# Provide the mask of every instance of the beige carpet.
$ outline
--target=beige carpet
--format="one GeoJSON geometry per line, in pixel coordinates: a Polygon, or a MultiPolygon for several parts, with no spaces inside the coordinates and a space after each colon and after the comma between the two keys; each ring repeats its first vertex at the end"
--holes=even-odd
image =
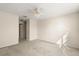
{"type": "Polygon", "coordinates": [[[58,48],[59,47],[55,44],[44,41],[40,40],[35,40],[31,41],[25,41],[13,46],[2,48],[0,48],[0,55],[3,56],[70,56],[77,55],[75,56],[79,55],[79,50],[74,49],[66,47],[62,49],[58,48]]]}

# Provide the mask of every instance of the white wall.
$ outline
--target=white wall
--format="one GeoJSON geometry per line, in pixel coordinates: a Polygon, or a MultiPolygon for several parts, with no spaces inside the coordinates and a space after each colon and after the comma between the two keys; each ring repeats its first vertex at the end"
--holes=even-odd
{"type": "Polygon", "coordinates": [[[29,40],[33,40],[37,39],[37,20],[31,19],[29,21],[29,40]]]}
{"type": "Polygon", "coordinates": [[[18,22],[19,24],[18,17],[18,16],[8,13],[0,11],[0,48],[3,47],[12,45],[17,44],[18,44],[18,37],[19,32],[18,29],[19,31],[18,27],[19,28],[18,24],[19,26],[18,22]]]}
{"type": "Polygon", "coordinates": [[[43,20],[39,20],[38,23],[38,38],[42,40],[46,40],[47,41],[56,43],[58,40],[59,39],[61,38],[59,37],[63,37],[62,36],[65,32],[69,32],[69,37],[68,38],[69,40],[68,45],[72,47],[79,48],[79,13],[74,13],[72,14],[66,15],[59,17],[49,19],[43,20]]]}

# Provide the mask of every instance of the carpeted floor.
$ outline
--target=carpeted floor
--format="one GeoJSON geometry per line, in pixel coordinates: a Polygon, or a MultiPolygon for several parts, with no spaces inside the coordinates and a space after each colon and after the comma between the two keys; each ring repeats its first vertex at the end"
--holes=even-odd
{"type": "Polygon", "coordinates": [[[66,47],[62,49],[61,48],[57,48],[59,47],[55,44],[48,42],[40,40],[35,40],[31,41],[25,41],[13,46],[2,48],[0,48],[0,56],[74,56],[72,55],[77,56],[79,55],[79,50],[78,50],[71,48],[66,47]]]}

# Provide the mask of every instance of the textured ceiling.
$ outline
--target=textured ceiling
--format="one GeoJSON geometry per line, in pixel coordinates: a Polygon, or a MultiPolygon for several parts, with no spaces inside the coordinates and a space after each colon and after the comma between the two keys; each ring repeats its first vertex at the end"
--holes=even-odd
{"type": "Polygon", "coordinates": [[[24,16],[33,17],[32,12],[33,9],[36,8],[40,8],[41,15],[40,18],[43,18],[54,17],[67,14],[79,11],[79,4],[77,3],[64,3],[66,4],[62,3],[40,3],[42,4],[38,3],[0,3],[0,10],[3,11],[15,14],[20,16],[24,16]]]}

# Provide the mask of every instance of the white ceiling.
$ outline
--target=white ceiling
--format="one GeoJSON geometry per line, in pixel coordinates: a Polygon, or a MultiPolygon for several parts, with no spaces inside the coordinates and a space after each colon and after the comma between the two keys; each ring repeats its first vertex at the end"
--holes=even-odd
{"type": "Polygon", "coordinates": [[[32,11],[35,7],[40,8],[41,15],[40,18],[43,18],[54,17],[67,14],[79,11],[79,4],[77,3],[40,3],[42,4],[38,3],[0,3],[0,10],[3,11],[15,14],[21,16],[31,16],[29,17],[33,16],[32,13],[32,11]]]}

